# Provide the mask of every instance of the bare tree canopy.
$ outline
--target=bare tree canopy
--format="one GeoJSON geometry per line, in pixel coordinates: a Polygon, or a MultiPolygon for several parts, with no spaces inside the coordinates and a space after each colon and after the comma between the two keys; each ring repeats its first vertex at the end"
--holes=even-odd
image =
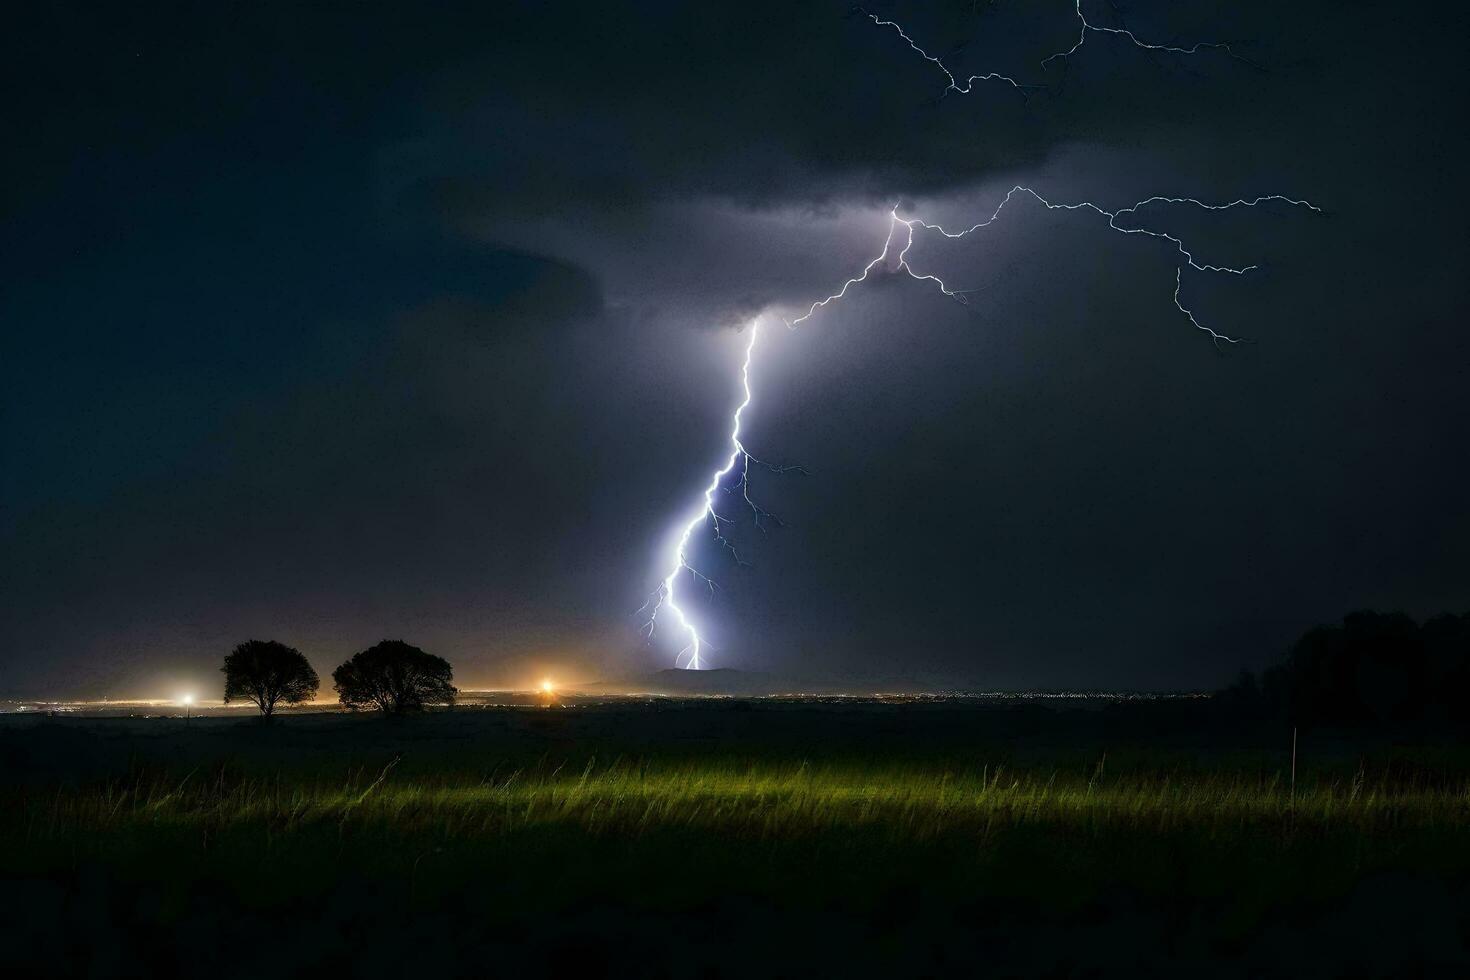
{"type": "Polygon", "coordinates": [[[312,699],[320,686],[318,675],[304,656],[298,650],[275,641],[246,640],[227,655],[221,668],[226,677],[224,702],[245,700],[256,704],[263,716],[270,717],[278,704],[298,704],[312,699]]]}
{"type": "Polygon", "coordinates": [[[448,662],[400,640],[385,640],[355,655],[333,672],[334,684],[342,704],[351,709],[375,707],[386,714],[402,714],[423,709],[426,704],[452,704],[458,689],[451,685],[452,669],[448,662]]]}

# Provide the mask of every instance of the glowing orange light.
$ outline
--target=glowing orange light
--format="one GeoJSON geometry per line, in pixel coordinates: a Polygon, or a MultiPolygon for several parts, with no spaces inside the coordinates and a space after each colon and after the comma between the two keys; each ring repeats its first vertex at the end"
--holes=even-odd
{"type": "Polygon", "coordinates": [[[543,692],[549,694],[553,692],[554,686],[551,680],[543,680],[540,686],[543,692]]]}

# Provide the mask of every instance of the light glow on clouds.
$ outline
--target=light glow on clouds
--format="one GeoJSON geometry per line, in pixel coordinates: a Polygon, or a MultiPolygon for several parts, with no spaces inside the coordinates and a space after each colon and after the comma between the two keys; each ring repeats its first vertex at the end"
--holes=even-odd
{"type": "MultiPolygon", "coordinates": [[[[1275,203],[1321,212],[1317,205],[1276,193],[1212,204],[1193,197],[1150,196],[1129,206],[1111,210],[1091,201],[1055,203],[1027,186],[1015,185],[988,216],[963,229],[950,231],[941,224],[900,216],[900,205],[893,206],[881,251],[834,292],[810,304],[800,316],[785,321],[793,329],[844,298],[879,270],[905,274],[919,282],[931,284],[947,297],[968,306],[970,290],[949,285],[940,276],[915,270],[909,259],[918,232],[932,233],[944,240],[961,239],[991,227],[1014,199],[1030,199],[1050,211],[1074,212],[1106,219],[1106,228],[1125,236],[1140,236],[1168,243],[1176,257],[1176,280],[1172,296],[1175,307],[1194,328],[1206,334],[1218,349],[1221,344],[1239,344],[1242,340],[1202,324],[1180,298],[1184,269],[1244,277],[1258,265],[1229,266],[1200,261],[1180,237],[1139,224],[1140,210],[1160,206],[1190,207],[1215,212],[1275,203]],[[896,237],[904,242],[894,258],[890,259],[896,237]]],[[[649,612],[643,631],[651,639],[663,614],[674,619],[686,642],[675,658],[675,665],[697,670],[704,666],[705,639],[680,601],[680,579],[691,579],[713,597],[719,585],[690,561],[690,549],[695,534],[703,529],[740,564],[745,564],[725,530],[735,519],[721,513],[716,503],[718,492],[737,490],[745,508],[753,514],[757,527],[773,517],[751,498],[749,477],[752,465],[783,473],[793,467],[775,466],[750,454],[742,440],[742,416],[753,401],[751,371],[762,320],[752,321],[740,373],[741,397],[731,419],[729,451],[706,485],[699,507],[683,523],[661,582],[642,608],[649,612]],[[721,486],[734,475],[736,481],[730,488],[721,486]]]]}

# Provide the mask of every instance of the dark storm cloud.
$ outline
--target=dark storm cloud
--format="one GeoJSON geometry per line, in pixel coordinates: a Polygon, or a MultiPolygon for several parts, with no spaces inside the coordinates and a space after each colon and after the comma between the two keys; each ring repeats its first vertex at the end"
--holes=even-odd
{"type": "Polygon", "coordinates": [[[570,18],[555,7],[507,8],[496,15],[478,57],[442,66],[410,89],[411,136],[382,149],[377,170],[382,201],[398,220],[453,228],[471,237],[572,255],[599,274],[615,302],[712,324],[740,323],[762,305],[799,302],[864,260],[884,232],[880,214],[901,197],[942,197],[1005,173],[1068,200],[1089,194],[1118,205],[1155,192],[1155,183],[1120,189],[1118,178],[1178,152],[1180,141],[1206,121],[1210,160],[1190,174],[1159,168],[1171,193],[1322,184],[1320,159],[1295,170],[1305,132],[1322,122],[1324,62],[1347,65],[1352,20],[1305,11],[1288,20],[1271,4],[1238,5],[1221,24],[1217,11],[1141,10],[1118,22],[1163,39],[1227,37],[1256,61],[1250,65],[1214,51],[1192,59],[1144,53],[1115,38],[1093,34],[1073,58],[1041,67],[1045,57],[1075,43],[1077,22],[1069,4],[878,6],[870,9],[897,19],[959,76],[997,70],[1041,86],[1024,96],[1001,83],[976,83],[973,95],[945,94],[946,75],[856,8],[841,4],[610,5],[570,18]],[[1128,148],[1137,158],[1117,170],[1075,174],[1047,186],[1047,163],[1061,147],[1128,148]]]}
{"type": "MultiPolygon", "coordinates": [[[[861,10],[838,4],[606,5],[572,18],[554,7],[517,8],[498,17],[481,58],[444,69],[423,85],[418,141],[386,157],[385,180],[400,190],[412,186],[453,219],[465,211],[491,210],[504,217],[645,204],[654,199],[718,197],[756,206],[795,203],[810,209],[856,197],[889,204],[896,187],[917,194],[941,190],[1044,156],[1060,140],[1129,140],[1162,126],[1240,114],[1294,76],[1293,64],[1268,74],[1212,54],[1188,62],[1149,56],[1097,35],[1072,61],[1041,68],[1044,56],[1072,45],[1077,19],[1064,3],[936,10],[889,4],[872,8],[903,21],[913,35],[947,57],[955,72],[1002,70],[1044,87],[1024,97],[1002,84],[977,83],[975,95],[946,95],[943,70],[919,58],[892,30],[872,24],[861,10]]],[[[1270,7],[1245,5],[1224,27],[1202,16],[1154,16],[1148,26],[1165,37],[1221,29],[1267,36],[1274,41],[1261,58],[1302,43],[1298,25],[1282,24],[1270,7]]]]}
{"type": "Polygon", "coordinates": [[[383,636],[404,635],[454,660],[465,684],[516,681],[548,664],[587,676],[667,662],[666,648],[640,646],[633,615],[725,438],[743,335],[711,328],[822,297],[876,253],[896,199],[951,222],[987,215],[1012,182],[1119,205],[1159,192],[1217,199],[1276,191],[1312,197],[1331,212],[1161,213],[1154,220],[1225,262],[1263,262],[1249,278],[1186,276],[1186,298],[1206,322],[1257,341],[1222,358],[1174,310],[1169,249],[1024,205],[973,243],[919,242],[913,259],[981,291],[968,311],[902,279],[878,281],[793,334],[776,328],[762,347],[751,446],[812,473],[757,482],[788,527],[764,536],[741,530],[755,568],[735,569],[706,554],[726,590],[700,612],[724,664],[922,675],[970,684],[1207,685],[1268,657],[1300,627],[1367,603],[1433,613],[1468,596],[1464,443],[1463,133],[1448,121],[1465,99],[1456,65],[1463,10],[1423,11],[1390,26],[1367,5],[1124,8],[1127,26],[1166,41],[1228,36],[1263,70],[1221,57],[1150,56],[1096,36],[1063,68],[1041,72],[1039,59],[1075,40],[1075,18],[1061,3],[880,7],[960,74],[995,69],[1049,85],[1027,101],[1000,87],[942,99],[943,74],[843,4],[366,6],[347,15],[258,5],[171,18],[149,12],[44,12],[8,62],[23,140],[3,183],[7,266],[0,688],[154,694],[209,682],[219,653],[245,635],[275,635],[312,653],[319,669],[383,636]]]}

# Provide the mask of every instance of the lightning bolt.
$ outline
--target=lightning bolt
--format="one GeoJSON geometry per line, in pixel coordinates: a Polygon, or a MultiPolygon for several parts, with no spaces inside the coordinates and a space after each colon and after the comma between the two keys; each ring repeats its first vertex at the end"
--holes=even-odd
{"type": "Polygon", "coordinates": [[[1180,237],[1139,225],[1126,225],[1127,217],[1137,218],[1139,210],[1153,204],[1187,205],[1210,211],[1223,211],[1241,207],[1250,208],[1272,202],[1302,207],[1321,214],[1322,209],[1308,201],[1275,194],[1214,204],[1187,197],[1152,196],[1127,207],[1110,210],[1090,201],[1055,204],[1028,186],[1016,185],[1010,189],[990,216],[960,231],[949,231],[941,225],[916,218],[901,218],[897,204],[890,213],[890,227],[882,251],[864,267],[860,274],[847,280],[837,291],[811,304],[804,314],[787,324],[793,327],[807,320],[828,305],[845,297],[850,288],[865,281],[874,270],[885,266],[898,228],[905,227],[905,244],[898,254],[894,272],[902,272],[919,281],[933,283],[944,295],[968,304],[967,294],[976,291],[950,287],[938,276],[918,272],[909,264],[908,255],[914,244],[915,228],[935,232],[948,239],[959,239],[988,227],[998,220],[1005,209],[1019,194],[1029,197],[1049,210],[1089,212],[1106,220],[1106,227],[1123,235],[1141,235],[1171,243],[1180,261],[1176,271],[1175,305],[1194,327],[1210,336],[1214,343],[1241,343],[1240,339],[1223,334],[1201,324],[1192,313],[1180,303],[1183,268],[1242,276],[1256,269],[1259,265],[1231,266],[1201,263],[1180,237]]]}
{"type": "Polygon", "coordinates": [[[715,502],[721,484],[740,468],[736,484],[744,503],[752,512],[757,527],[762,527],[763,520],[778,520],[754,501],[749,490],[750,469],[753,464],[779,473],[801,469],[768,463],[751,455],[741,440],[742,415],[752,400],[750,373],[755,347],[760,335],[760,318],[750,323],[750,337],[745,347],[741,376],[742,399],[734,411],[728,441],[730,450],[722,466],[713,473],[702,497],[702,505],[684,524],[671,558],[669,571],[644,607],[650,614],[644,628],[648,637],[652,638],[661,612],[668,611],[689,639],[675,659],[676,668],[687,655],[686,668],[701,669],[701,652],[706,643],[678,600],[676,588],[680,573],[687,573],[713,594],[718,587],[714,580],[690,564],[688,553],[693,534],[706,524],[711,528],[714,540],[729,552],[738,564],[746,564],[724,530],[734,521],[720,514],[715,502]]]}
{"type": "MultiPolygon", "coordinates": [[[[1181,300],[1184,270],[1240,276],[1257,269],[1258,265],[1230,266],[1200,261],[1182,238],[1146,225],[1139,212],[1153,206],[1185,206],[1215,212],[1278,203],[1322,213],[1322,209],[1308,201],[1275,193],[1214,204],[1191,197],[1151,196],[1126,207],[1111,210],[1091,201],[1055,203],[1026,185],[1013,186],[989,216],[964,229],[951,231],[940,224],[900,215],[900,205],[893,206],[881,252],[834,292],[810,304],[802,315],[785,321],[793,329],[845,297],[881,268],[933,286],[943,295],[967,306],[973,289],[954,288],[937,275],[916,270],[908,259],[919,231],[949,239],[962,239],[994,224],[1014,199],[1029,197],[1049,211],[1082,212],[1105,221],[1106,228],[1124,236],[1142,236],[1169,244],[1175,257],[1174,306],[1193,328],[1207,335],[1216,348],[1245,342],[1203,324],[1181,300]],[[890,271],[890,257],[897,239],[903,240],[890,271]]],[[[687,639],[674,661],[691,669],[701,669],[706,641],[680,601],[680,578],[692,579],[713,597],[719,585],[691,563],[690,550],[696,534],[705,531],[741,565],[746,564],[727,533],[736,520],[719,512],[716,493],[737,491],[759,530],[775,518],[756,503],[749,490],[752,465],[780,473],[800,468],[772,465],[750,454],[742,440],[742,419],[753,398],[751,372],[756,347],[761,334],[761,320],[752,321],[741,369],[741,400],[732,414],[728,453],[707,483],[699,506],[683,523],[665,575],[640,612],[649,612],[642,630],[651,640],[662,616],[672,617],[687,639]]],[[[1213,49],[1245,62],[1224,42],[1199,42],[1187,47],[1145,42],[1128,29],[1097,26],[1086,18],[1079,0],[1073,0],[1080,31],[1076,44],[1041,61],[1042,69],[1055,60],[1065,61],[1083,47],[1090,32],[1122,37],[1141,50],[1186,55],[1213,49]]],[[[943,94],[971,94],[979,82],[1000,82],[1024,94],[1039,87],[996,72],[971,75],[961,81],[939,58],[926,52],[898,23],[857,8],[878,27],[892,29],[915,53],[938,68],[948,81],[943,94]]]]}
{"type": "MultiPolygon", "coordinates": [[[[951,287],[939,276],[915,270],[908,260],[918,231],[931,232],[950,240],[964,238],[994,224],[1014,199],[1027,196],[1049,210],[1088,213],[1105,220],[1106,227],[1122,235],[1140,235],[1168,243],[1177,257],[1173,304],[1194,328],[1206,334],[1215,346],[1242,343],[1244,339],[1221,333],[1201,323],[1180,299],[1184,268],[1202,272],[1244,276],[1259,265],[1229,266],[1200,262],[1180,237],[1132,223],[1141,209],[1153,205],[1189,206],[1212,212],[1255,207],[1275,202],[1322,213],[1322,208],[1306,200],[1275,194],[1214,204],[1190,197],[1151,196],[1127,207],[1110,210],[1094,202],[1054,203],[1029,187],[1014,185],[988,217],[956,232],[923,219],[900,217],[898,204],[889,213],[890,223],[880,252],[833,293],[810,304],[801,316],[785,321],[793,329],[844,298],[855,287],[868,281],[876,270],[886,269],[897,238],[903,241],[892,270],[933,286],[943,295],[967,306],[973,289],[951,287]]],[[[704,491],[700,506],[683,524],[665,576],[640,612],[650,612],[643,628],[647,638],[652,638],[662,612],[671,615],[688,639],[674,661],[694,670],[703,666],[701,654],[707,644],[679,601],[678,586],[681,575],[689,576],[714,596],[718,583],[690,563],[689,550],[695,534],[707,525],[714,541],[727,550],[738,564],[746,564],[726,532],[735,520],[716,509],[716,494],[733,474],[737,478],[728,491],[738,490],[757,527],[775,518],[757,504],[750,495],[749,475],[752,464],[779,473],[801,469],[770,464],[752,455],[741,440],[742,416],[753,400],[751,369],[762,325],[759,319],[752,322],[741,369],[741,400],[733,412],[728,455],[712,475],[704,491]]]]}
{"type": "Polygon", "coordinates": [[[929,54],[922,48],[894,21],[882,19],[869,11],[861,10],[877,26],[891,28],[917,53],[925,60],[932,63],[941,70],[949,81],[944,93],[969,94],[973,89],[975,83],[985,81],[1001,81],[1024,94],[1027,90],[1040,88],[1040,86],[1022,84],[1012,77],[993,72],[980,75],[971,75],[961,84],[957,78],[943,63],[939,58],[929,54]]]}
{"type": "Polygon", "coordinates": [[[1197,42],[1187,47],[1150,43],[1142,40],[1129,29],[1098,26],[1088,21],[1082,9],[1081,0],[1074,0],[1076,14],[1080,27],[1077,41],[1070,49],[1052,55],[1042,61],[1042,67],[1055,60],[1065,61],[1083,47],[1090,32],[1124,37],[1136,47],[1143,50],[1185,55],[1194,55],[1203,50],[1221,50],[1234,59],[1249,64],[1255,64],[1236,54],[1227,42],[1197,42]]]}
{"type": "MultiPolygon", "coordinates": [[[[1067,60],[1083,47],[1089,34],[1096,33],[1125,38],[1136,48],[1146,51],[1186,55],[1194,55],[1207,50],[1220,50],[1233,59],[1255,66],[1254,62],[1239,55],[1226,42],[1197,42],[1187,47],[1152,43],[1143,40],[1130,30],[1096,25],[1087,19],[1082,9],[1081,0],[1074,0],[1074,9],[1079,25],[1078,39],[1069,49],[1052,54],[1040,62],[1044,70],[1051,62],[1067,60]]],[[[941,97],[951,93],[966,95],[972,93],[977,82],[1001,82],[1024,95],[1045,88],[1041,85],[1021,82],[1013,77],[997,72],[970,75],[962,81],[937,57],[924,50],[897,22],[883,18],[863,8],[855,8],[877,26],[892,29],[908,46],[924,60],[934,64],[945,76],[947,83],[941,97]]]]}

